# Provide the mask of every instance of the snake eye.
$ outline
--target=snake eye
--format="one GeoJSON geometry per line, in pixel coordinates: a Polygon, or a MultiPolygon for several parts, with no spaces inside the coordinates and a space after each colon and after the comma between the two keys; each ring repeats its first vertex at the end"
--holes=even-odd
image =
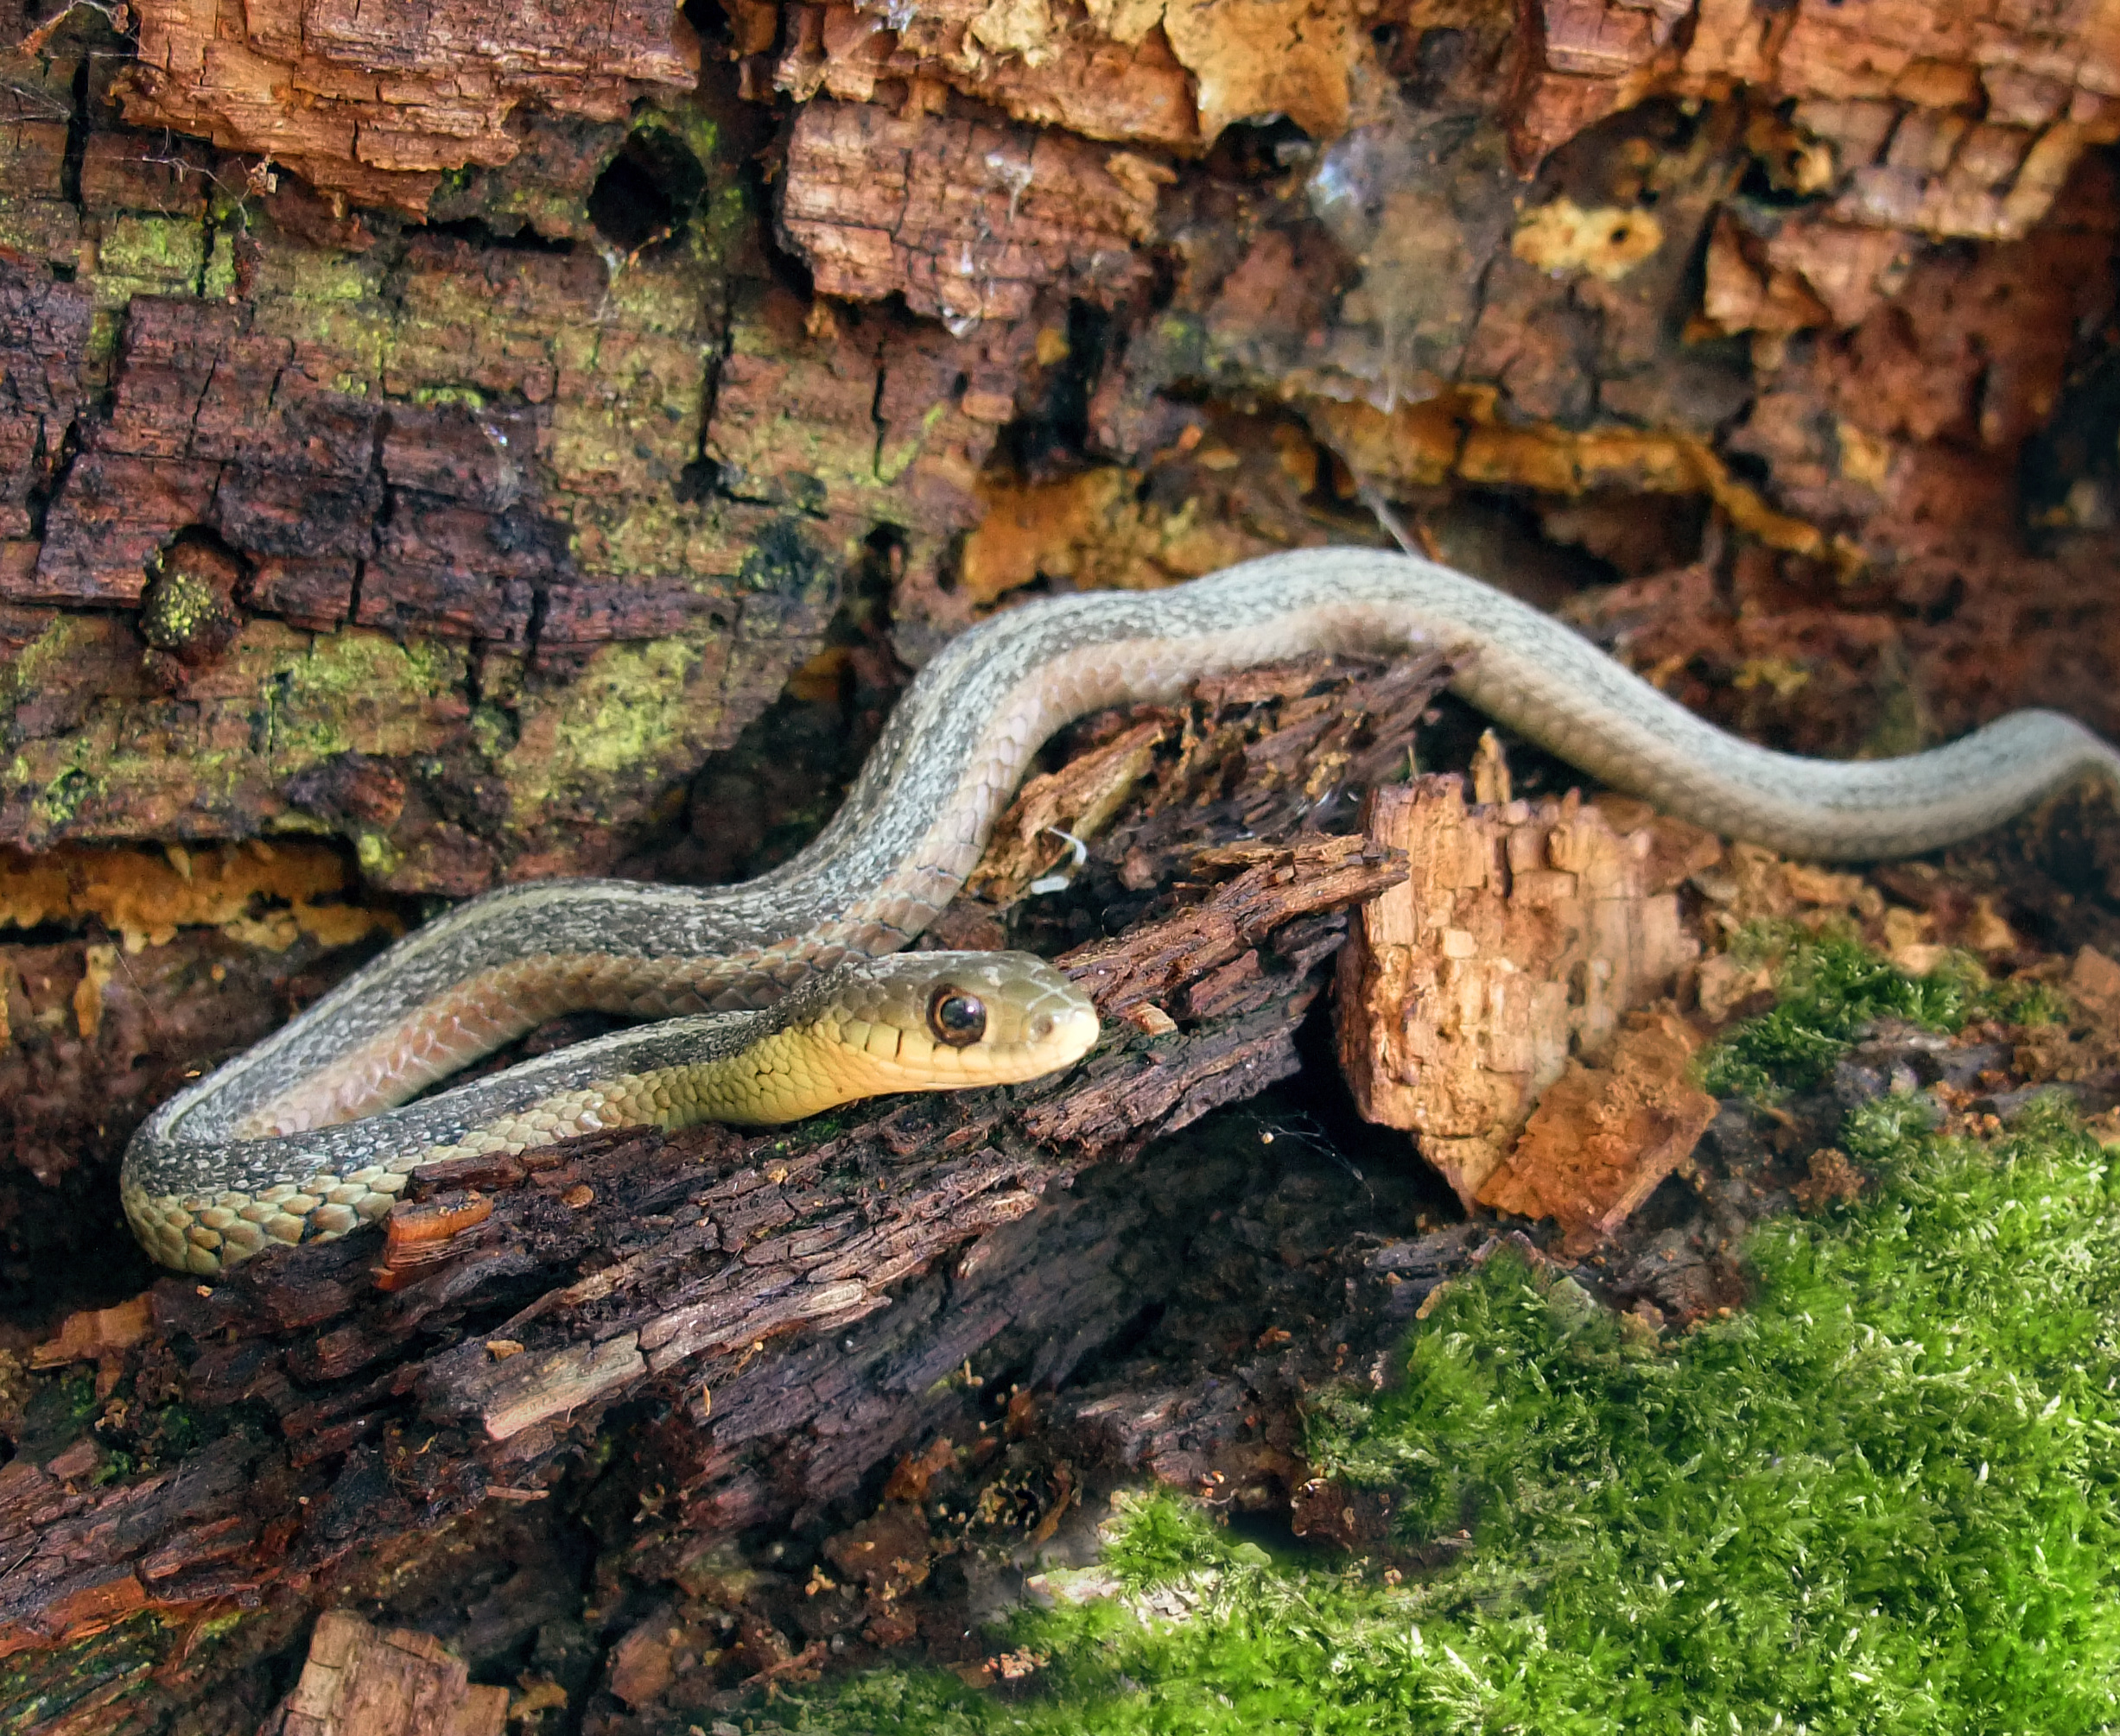
{"type": "Polygon", "coordinates": [[[965,1048],[981,1040],[987,1029],[987,1011],[979,998],[948,984],[936,989],[928,1004],[927,1018],[931,1031],[941,1042],[954,1048],[965,1048]]]}

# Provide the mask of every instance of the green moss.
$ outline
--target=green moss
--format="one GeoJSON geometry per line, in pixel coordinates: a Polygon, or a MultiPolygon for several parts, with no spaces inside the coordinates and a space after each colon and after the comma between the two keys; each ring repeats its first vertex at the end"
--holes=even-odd
{"type": "Polygon", "coordinates": [[[2041,983],[1991,983],[1971,956],[1956,954],[1927,976],[1912,976],[1844,934],[1814,937],[1781,924],[1759,924],[1742,934],[1730,950],[1738,956],[1775,966],[1777,999],[1770,1011],[1741,1023],[1702,1057],[1701,1082],[1713,1094],[1764,1098],[1783,1090],[1808,1088],[1819,1083],[1867,1025],[1893,1017],[1931,1030],[1956,1031],[1975,1016],[2022,1024],[2053,1023],[2066,1016],[2066,1004],[2053,989],[2041,983]]]}
{"type": "MultiPolygon", "coordinates": [[[[44,834],[54,832],[69,824],[86,806],[107,794],[108,781],[78,763],[44,781],[29,803],[33,818],[44,834]]],[[[10,769],[10,782],[25,784],[37,781],[24,760],[19,757],[10,769]]]]}
{"type": "MultiPolygon", "coordinates": [[[[1439,1567],[1391,1585],[1374,1563],[1266,1559],[1167,1495],[1121,1516],[1107,1560],[1121,1594],[1019,1619],[1008,1640],[1045,1657],[1033,1695],[1009,1704],[935,1674],[886,1672],[818,1688],[754,1727],[883,1733],[1120,1732],[1807,1733],[1807,1736],[2113,1730],[2120,1721],[2120,1190],[2110,1155],[2053,1104],[2037,1104],[1991,1144],[1933,1137],[1915,1099],[1884,1098],[1851,1115],[1841,1137],[1880,1174],[1870,1196],[1828,1219],[1772,1220],[1747,1245],[1757,1300],[1748,1313],[1661,1341],[1505,1251],[1450,1288],[1405,1346],[1395,1384],[1320,1396],[1312,1410],[1309,1454],[1324,1474],[1388,1491],[1403,1543],[1439,1567]]],[[[1836,955],[1808,979],[1823,999],[1906,999],[1836,955]]]]}
{"type": "Polygon", "coordinates": [[[63,668],[75,649],[86,637],[80,618],[60,613],[9,663],[0,665],[0,705],[10,707],[41,691],[54,673],[63,668]]]}
{"type": "Polygon", "coordinates": [[[181,649],[205,632],[230,623],[232,618],[225,602],[207,580],[180,567],[161,572],[146,590],[138,619],[138,630],[149,644],[165,649],[181,649]]]}
{"type": "Polygon", "coordinates": [[[235,256],[236,231],[221,227],[214,231],[201,282],[201,293],[206,299],[225,300],[234,298],[238,292],[238,277],[235,256]]]}
{"type": "Polygon", "coordinates": [[[411,392],[411,402],[424,406],[457,406],[477,411],[485,409],[487,400],[485,394],[474,389],[460,386],[422,386],[411,392]]]}
{"type": "Polygon", "coordinates": [[[126,212],[106,220],[98,246],[94,279],[100,301],[107,294],[123,298],[135,293],[194,294],[199,288],[206,263],[206,230],[196,220],[126,212]]]}
{"type": "Polygon", "coordinates": [[[1910,976],[1848,936],[1815,937],[1764,924],[1742,936],[1732,952],[1776,962],[1778,1001],[1772,1010],[1739,1025],[1703,1058],[1704,1087],[1717,1095],[1763,1096],[1774,1088],[1806,1089],[1823,1079],[1864,1027],[1880,1017],[1895,1017],[1930,1030],[1955,1030],[1971,1015],[1981,981],[1976,968],[1947,967],[1923,979],[1910,976]]]}
{"type": "Polygon", "coordinates": [[[2075,1011],[2063,993],[2045,982],[2007,981],[1991,985],[1982,997],[1980,1010],[1984,1016],[2019,1026],[2034,1026],[2067,1023],[2075,1011]]]}
{"type": "Polygon", "coordinates": [[[877,479],[885,485],[896,484],[919,455],[928,437],[949,409],[948,402],[936,402],[924,413],[917,435],[902,442],[896,447],[879,451],[876,466],[877,479]]]}
{"type": "Polygon", "coordinates": [[[365,717],[425,713],[437,698],[460,689],[466,681],[467,658],[461,648],[417,639],[402,642],[365,630],[348,629],[317,638],[288,658],[266,688],[263,737],[267,751],[279,760],[305,763],[350,750],[385,753],[403,751],[410,744],[382,738],[363,725],[365,717]]]}
{"type": "Polygon", "coordinates": [[[600,646],[576,681],[549,698],[524,698],[520,708],[522,738],[498,763],[518,814],[548,818],[548,805],[571,793],[606,789],[616,776],[652,775],[688,757],[691,737],[705,722],[688,696],[687,683],[702,662],[701,648],[689,640],[672,638],[600,646]]]}
{"type": "Polygon", "coordinates": [[[392,844],[385,833],[363,827],[356,835],[354,840],[357,858],[363,874],[371,884],[384,884],[403,864],[403,856],[392,844]]]}

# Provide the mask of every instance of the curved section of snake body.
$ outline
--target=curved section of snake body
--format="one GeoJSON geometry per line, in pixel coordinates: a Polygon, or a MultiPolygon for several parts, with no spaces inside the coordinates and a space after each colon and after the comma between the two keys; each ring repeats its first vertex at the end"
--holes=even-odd
{"type": "Polygon", "coordinates": [[[1033,601],[978,626],[946,646],[905,694],[842,809],[804,852],[777,871],[737,887],[700,889],[587,880],[508,887],[470,902],[404,940],[293,1022],[165,1106],[128,1155],[127,1175],[177,1175],[232,1139],[286,1176],[323,1175],[335,1125],[388,1107],[556,1014],[581,1008],[656,1019],[765,1005],[847,959],[889,954],[909,942],[956,891],[1037,748],[1063,723],[1110,704],[1174,700],[1199,675],[1316,652],[1471,651],[1452,687],[1476,706],[1595,777],[1709,828],[1807,857],[1848,859],[1915,853],[1977,833],[2087,770],[2120,771],[2120,754],[2077,723],[2049,712],[2020,712],[1947,746],[1895,760],[1832,763],[1780,754],[1734,738],[1697,718],[1559,623],[1482,583],[1419,559],[1363,549],[1317,549],[1271,556],[1165,592],[1075,595],[1033,601]]]}
{"type": "Polygon", "coordinates": [[[651,1124],[667,1130],[712,1120],[742,1125],[779,1125],[868,1096],[1019,1082],[1069,1067],[1095,1042],[1099,1020],[1087,998],[1052,967],[1029,954],[933,952],[850,963],[821,974],[768,1010],[681,1017],[591,1040],[365,1120],[316,1131],[298,1144],[279,1138],[200,1146],[184,1138],[174,1103],[146,1125],[128,1155],[122,1201],[141,1244],[161,1264],[208,1276],[273,1244],[333,1238],[382,1216],[400,1194],[413,1168],[448,1157],[523,1150],[600,1128],[651,1124]]]}

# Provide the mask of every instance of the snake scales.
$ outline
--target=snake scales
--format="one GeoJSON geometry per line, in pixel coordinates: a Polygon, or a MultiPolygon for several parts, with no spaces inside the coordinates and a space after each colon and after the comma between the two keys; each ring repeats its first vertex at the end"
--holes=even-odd
{"type": "MultiPolygon", "coordinates": [[[[2070,719],[2039,710],[2010,714],[1946,746],[1895,760],[1834,763],[1783,755],[1737,739],[1698,719],[1558,623],[1485,585],[1415,557],[1344,548],[1279,554],[1165,592],[1076,595],[1031,601],[952,641],[910,687],[841,810],[805,851],[777,871],[740,885],[704,889],[588,880],[510,886],[471,901],[411,935],[281,1030],[166,1103],[137,1133],[124,1162],[123,1198],[142,1243],[163,1263],[208,1272],[269,1242],[334,1235],[387,1207],[416,1163],[473,1139],[534,1144],[610,1118],[670,1124],[729,1111],[647,1095],[582,1118],[572,1094],[689,1066],[718,1067],[799,1018],[831,1023],[831,997],[860,988],[861,965],[907,945],[956,891],[1038,746],[1065,721],[1116,702],[1173,700],[1199,675],[1311,652],[1469,649],[1477,653],[1452,681],[1461,697],[1590,775],[1713,830],[1814,858],[1857,859],[1916,853],[1982,832],[2087,770],[2120,776],[2120,753],[2070,719]],[[618,1033],[399,1109],[390,1106],[553,1016],[583,1008],[665,1022],[618,1033]]],[[[1048,972],[1034,990],[1073,1037],[1081,1036],[1079,998],[1048,972]]],[[[943,1088],[965,1080],[953,1074],[872,1088],[943,1088]]]]}

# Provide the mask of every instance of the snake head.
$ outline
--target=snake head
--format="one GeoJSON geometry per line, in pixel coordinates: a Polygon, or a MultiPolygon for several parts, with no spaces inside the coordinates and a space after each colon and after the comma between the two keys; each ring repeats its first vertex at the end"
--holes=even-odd
{"type": "Polygon", "coordinates": [[[804,1043],[816,1067],[833,1078],[842,1099],[902,1092],[947,1090],[1034,1080],[1072,1065],[1093,1047],[1101,1026],[1088,998],[1051,965],[1026,953],[904,953],[841,966],[789,998],[784,1034],[804,1043]]]}

